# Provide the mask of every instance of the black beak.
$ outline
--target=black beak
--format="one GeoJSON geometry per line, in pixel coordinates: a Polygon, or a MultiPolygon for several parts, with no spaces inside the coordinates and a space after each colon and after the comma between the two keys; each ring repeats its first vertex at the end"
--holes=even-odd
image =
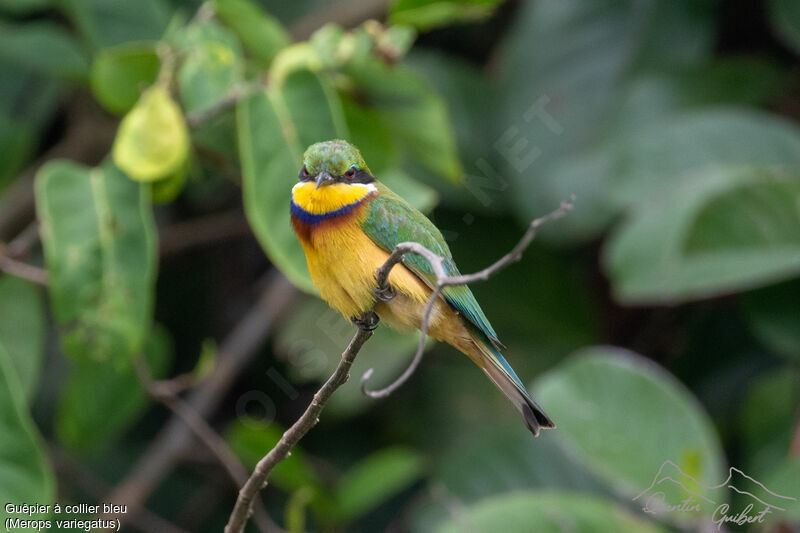
{"type": "Polygon", "coordinates": [[[316,177],[316,189],[318,189],[324,185],[330,184],[334,181],[334,177],[326,171],[321,171],[316,177]]]}

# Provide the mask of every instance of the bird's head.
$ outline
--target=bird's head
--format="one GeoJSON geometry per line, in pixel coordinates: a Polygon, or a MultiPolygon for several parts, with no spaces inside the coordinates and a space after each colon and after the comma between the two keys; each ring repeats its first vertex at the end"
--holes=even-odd
{"type": "Polygon", "coordinates": [[[313,144],[306,150],[303,160],[304,164],[299,173],[299,182],[309,182],[313,181],[318,189],[324,186],[336,184],[367,184],[375,181],[358,149],[343,140],[332,140],[313,144]]]}

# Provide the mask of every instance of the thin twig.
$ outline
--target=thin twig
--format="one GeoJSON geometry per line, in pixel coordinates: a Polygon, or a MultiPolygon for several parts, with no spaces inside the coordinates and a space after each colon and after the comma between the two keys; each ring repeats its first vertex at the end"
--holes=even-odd
{"type": "Polygon", "coordinates": [[[419,344],[410,364],[402,374],[391,384],[381,389],[373,390],[366,389],[366,383],[372,376],[374,369],[370,368],[363,374],[360,382],[362,393],[373,398],[382,398],[390,395],[407,381],[417,368],[423,356],[431,312],[444,286],[465,285],[478,281],[485,281],[492,275],[511,264],[520,260],[524,251],[534,239],[538,228],[548,222],[565,216],[573,207],[574,195],[569,200],[561,203],[559,208],[548,214],[532,221],[520,240],[511,251],[488,267],[473,274],[454,276],[447,275],[444,266],[444,259],[418,243],[414,242],[403,242],[396,246],[386,263],[379,268],[376,276],[380,290],[386,290],[390,268],[404,259],[405,254],[412,253],[422,256],[431,264],[437,281],[427,305],[420,329],[421,333],[419,344]]]}
{"type": "MultiPolygon", "coordinates": [[[[63,450],[51,444],[48,449],[50,457],[60,475],[58,476],[60,497],[63,497],[61,481],[69,482],[99,502],[106,501],[102,498],[108,493],[109,488],[105,481],[97,476],[84,465],[78,463],[73,457],[63,450]]],[[[186,531],[144,507],[139,507],[131,522],[142,531],[156,531],[166,533],[187,533],[186,531]]]]}
{"type": "MultiPolygon", "coordinates": [[[[222,437],[193,409],[186,402],[153,379],[145,359],[137,358],[134,363],[135,369],[140,382],[146,391],[155,399],[160,402],[182,420],[217,459],[227,472],[237,487],[245,483],[248,477],[247,471],[222,437]]],[[[280,528],[271,520],[262,506],[257,506],[254,518],[259,529],[264,533],[279,532],[280,528]]]]}
{"type": "Polygon", "coordinates": [[[8,257],[15,259],[19,259],[26,256],[39,240],[39,224],[37,220],[34,220],[19,233],[2,251],[8,257]]]}
{"type": "MultiPolygon", "coordinates": [[[[242,533],[252,510],[252,503],[258,492],[266,486],[270,475],[275,466],[289,455],[292,449],[319,421],[319,417],[331,395],[348,380],[350,368],[361,347],[372,335],[373,328],[359,327],[332,375],[314,396],[312,401],[301,416],[282,436],[276,445],[259,461],[250,477],[240,490],[238,497],[225,529],[225,533],[242,533]]],[[[392,292],[388,284],[390,271],[401,262],[405,253],[416,253],[426,258],[431,264],[437,277],[437,284],[433,287],[420,328],[421,335],[417,353],[412,364],[395,383],[382,391],[375,391],[370,394],[389,394],[406,380],[413,372],[423,351],[431,313],[441,291],[445,286],[464,283],[487,278],[492,274],[511,263],[520,259],[522,253],[535,236],[536,229],[546,222],[565,215],[572,207],[572,200],[561,204],[560,208],[552,213],[533,221],[520,241],[512,251],[483,271],[467,276],[448,276],[444,268],[444,259],[418,243],[406,242],[398,244],[381,267],[376,272],[376,294],[388,295],[392,292]]],[[[377,315],[371,310],[360,317],[359,321],[365,324],[377,324],[377,315]]],[[[371,373],[371,368],[362,379],[362,386],[371,373]]]]}
{"type": "MultiPolygon", "coordinates": [[[[217,406],[239,374],[250,362],[264,342],[275,321],[293,301],[298,293],[281,274],[274,271],[269,275],[263,294],[232,331],[219,345],[217,364],[212,373],[203,382],[190,392],[186,402],[202,417],[208,417],[217,406]]],[[[129,509],[140,506],[157,486],[171,471],[182,454],[194,441],[192,433],[180,418],[174,416],[153,440],[147,450],[131,469],[128,475],[116,489],[103,500],[129,505],[129,509]]],[[[132,516],[128,514],[116,515],[123,522],[132,516]]]]}
{"type": "Polygon", "coordinates": [[[319,417],[327,402],[335,390],[345,383],[349,377],[349,371],[356,356],[363,345],[373,334],[372,330],[359,328],[345,351],[335,371],[315,395],[311,403],[303,414],[283,435],[276,445],[259,461],[250,477],[240,490],[236,503],[225,529],[226,533],[242,532],[252,510],[253,502],[259,491],[266,486],[269,476],[276,465],[287,457],[292,449],[302,438],[305,434],[319,422],[319,417]]]}
{"type": "Polygon", "coordinates": [[[47,271],[38,267],[22,262],[18,261],[7,256],[0,252],[0,271],[4,272],[11,275],[25,279],[39,285],[44,286],[48,286],[48,278],[47,271]]]}

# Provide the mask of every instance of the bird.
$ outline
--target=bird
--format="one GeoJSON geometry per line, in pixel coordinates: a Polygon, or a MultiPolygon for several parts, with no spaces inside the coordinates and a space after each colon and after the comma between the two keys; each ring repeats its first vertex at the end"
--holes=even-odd
{"type": "MultiPolygon", "coordinates": [[[[359,327],[372,329],[376,325],[362,319],[373,311],[380,321],[401,332],[410,332],[421,327],[426,307],[438,279],[427,259],[415,254],[406,254],[388,275],[389,295],[377,289],[377,270],[387,259],[397,244],[407,241],[417,242],[443,258],[443,266],[449,276],[460,275],[443,235],[428,218],[374,177],[358,149],[344,140],[330,140],[311,144],[304,153],[298,180],[291,190],[291,224],[303,248],[312,282],[327,303],[359,327]]],[[[433,306],[427,335],[449,344],[470,358],[521,413],[527,428],[537,437],[541,429],[554,428],[555,424],[531,397],[520,379],[500,351],[502,345],[469,286],[445,286],[433,306]]]]}

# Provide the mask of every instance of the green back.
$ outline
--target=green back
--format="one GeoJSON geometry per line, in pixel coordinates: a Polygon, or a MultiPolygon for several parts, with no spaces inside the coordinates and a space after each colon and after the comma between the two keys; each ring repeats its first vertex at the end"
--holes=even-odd
{"type": "MultiPolygon", "coordinates": [[[[448,275],[454,276],[460,274],[454,262],[450,251],[441,233],[427,217],[411,206],[406,201],[379,182],[375,182],[380,194],[369,203],[369,211],[363,226],[365,233],[379,246],[388,252],[392,251],[399,242],[411,241],[419,243],[438,255],[445,258],[444,267],[448,275]]],[[[443,289],[442,294],[446,301],[489,339],[493,343],[500,344],[496,334],[468,286],[448,286],[443,289]]],[[[430,264],[426,259],[416,254],[407,254],[403,261],[404,265],[431,286],[435,285],[436,277],[430,264]]]]}

